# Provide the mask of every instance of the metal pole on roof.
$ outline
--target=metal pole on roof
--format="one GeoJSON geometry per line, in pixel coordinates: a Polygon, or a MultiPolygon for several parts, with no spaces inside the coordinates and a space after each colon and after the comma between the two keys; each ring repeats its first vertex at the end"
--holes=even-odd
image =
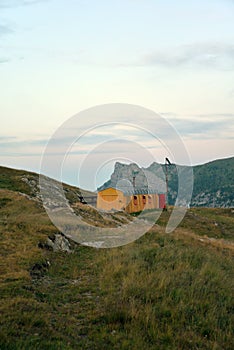
{"type": "Polygon", "coordinates": [[[136,183],[136,175],[140,172],[138,171],[134,171],[132,172],[133,178],[133,183],[132,181],[133,187],[133,189],[135,193],[136,183]]]}
{"type": "Polygon", "coordinates": [[[166,208],[168,205],[168,164],[170,167],[171,163],[170,161],[166,156],[165,160],[165,164],[166,178],[166,208]]]}
{"type": "Polygon", "coordinates": [[[135,184],[136,176],[133,176],[133,188],[135,192],[135,184]]]}

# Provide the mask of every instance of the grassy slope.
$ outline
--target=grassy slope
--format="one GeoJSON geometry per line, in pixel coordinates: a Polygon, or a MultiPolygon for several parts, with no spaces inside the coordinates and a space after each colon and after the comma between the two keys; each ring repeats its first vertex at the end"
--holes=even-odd
{"type": "Polygon", "coordinates": [[[194,186],[193,193],[192,204],[195,205],[201,200],[203,194],[211,196],[204,200],[203,196],[204,203],[200,206],[210,206],[221,207],[225,206],[232,207],[234,206],[234,197],[233,193],[234,187],[233,179],[234,175],[234,157],[230,158],[213,161],[203,165],[199,165],[194,167],[194,186]]]}
{"type": "Polygon", "coordinates": [[[195,187],[194,189],[196,193],[202,191],[208,190],[210,192],[217,191],[217,189],[225,190],[230,191],[231,188],[233,188],[234,161],[234,157],[231,158],[221,159],[210,162],[202,165],[198,165],[194,167],[195,187]]]}
{"type": "Polygon", "coordinates": [[[164,233],[164,226],[168,219],[169,213],[163,213],[155,227],[141,239],[124,247],[108,250],[97,250],[92,248],[77,246],[73,254],[56,253],[38,248],[38,243],[56,230],[49,221],[40,204],[30,200],[19,194],[5,189],[0,191],[0,293],[1,297],[0,310],[0,349],[157,349],[233,349],[233,252],[234,222],[232,209],[190,209],[180,227],[174,233],[169,235],[164,233]]]}
{"type": "MultiPolygon", "coordinates": [[[[23,170],[18,170],[0,166],[0,188],[23,193],[34,197],[36,192],[38,191],[39,175],[36,173],[23,170]],[[29,184],[22,181],[23,176],[30,180],[34,180],[34,189],[29,184]]],[[[81,193],[79,188],[67,184],[63,184],[65,193],[68,200],[72,203],[77,201],[77,195],[80,195],[81,193]]],[[[95,196],[95,193],[86,190],[82,190],[82,196],[95,196]]]]}
{"type": "MultiPolygon", "coordinates": [[[[234,207],[234,201],[233,189],[234,185],[233,181],[234,173],[234,157],[230,157],[232,158],[220,159],[200,165],[194,166],[193,169],[194,182],[193,193],[191,202],[191,206],[212,207],[234,207]]],[[[169,202],[174,204],[177,196],[178,178],[176,167],[173,165],[168,167],[169,177],[169,202]]],[[[156,173],[157,164],[153,164],[149,169],[156,173]]],[[[165,172],[165,166],[163,165],[163,168],[165,172]]]]}
{"type": "MultiPolygon", "coordinates": [[[[26,174],[31,174],[23,170],[18,170],[5,167],[0,167],[0,188],[4,189],[8,189],[13,191],[17,191],[28,194],[28,195],[31,194],[31,190],[29,186],[21,180],[21,176],[22,177],[26,174]]],[[[38,175],[34,173],[30,173],[33,175],[38,176],[38,175]]]]}

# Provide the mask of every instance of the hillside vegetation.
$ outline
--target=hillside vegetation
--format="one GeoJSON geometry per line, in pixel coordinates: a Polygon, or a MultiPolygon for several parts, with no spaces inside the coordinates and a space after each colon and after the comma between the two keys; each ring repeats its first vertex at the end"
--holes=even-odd
{"type": "MultiPolygon", "coordinates": [[[[40,200],[39,179],[39,175],[36,173],[23,170],[18,170],[0,166],[0,188],[18,192],[25,194],[31,197],[31,199],[40,200]]],[[[66,197],[71,204],[79,202],[79,196],[95,196],[95,193],[88,191],[66,184],[63,183],[63,186],[66,197]]]]}
{"type": "MultiPolygon", "coordinates": [[[[163,212],[158,221],[150,231],[135,242],[122,247],[111,249],[96,249],[79,245],[70,241],[70,251],[54,251],[46,242],[60,233],[50,222],[40,202],[32,199],[31,190],[27,188],[27,196],[23,195],[25,182],[11,180],[11,186],[5,176],[5,183],[0,182],[0,279],[0,349],[128,349],[208,349],[234,349],[233,261],[234,255],[234,224],[233,209],[191,208],[180,225],[172,234],[165,234],[165,227],[171,211],[163,212]]],[[[4,169],[1,168],[1,179],[4,178],[4,169]]],[[[88,216],[97,214],[89,211],[88,216]]],[[[85,205],[79,209],[85,211],[85,205]]]]}

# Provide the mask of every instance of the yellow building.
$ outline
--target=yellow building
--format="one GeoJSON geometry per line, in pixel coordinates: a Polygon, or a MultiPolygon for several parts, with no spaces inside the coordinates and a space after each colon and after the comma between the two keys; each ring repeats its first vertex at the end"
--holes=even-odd
{"type": "Polygon", "coordinates": [[[119,211],[123,210],[129,213],[139,212],[145,209],[163,208],[164,203],[163,199],[165,196],[165,194],[158,194],[151,191],[153,193],[146,193],[149,192],[147,189],[136,189],[132,191],[124,191],[112,187],[104,189],[98,192],[97,201],[97,209],[105,210],[108,211],[115,210],[119,211]]]}

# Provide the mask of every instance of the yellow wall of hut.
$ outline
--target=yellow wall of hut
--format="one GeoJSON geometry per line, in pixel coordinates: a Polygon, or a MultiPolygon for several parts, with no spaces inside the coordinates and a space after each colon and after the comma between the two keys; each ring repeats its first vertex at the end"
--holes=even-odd
{"type": "Polygon", "coordinates": [[[115,210],[124,210],[129,213],[139,212],[145,209],[152,209],[159,208],[159,198],[158,194],[143,194],[127,195],[125,196],[123,192],[114,188],[108,188],[98,192],[97,200],[97,208],[108,211],[115,210]]]}
{"type": "Polygon", "coordinates": [[[124,209],[126,205],[126,199],[122,191],[118,190],[114,188],[108,188],[99,192],[97,198],[97,208],[100,209],[110,211],[114,209],[117,210],[124,210],[124,209]]]}

